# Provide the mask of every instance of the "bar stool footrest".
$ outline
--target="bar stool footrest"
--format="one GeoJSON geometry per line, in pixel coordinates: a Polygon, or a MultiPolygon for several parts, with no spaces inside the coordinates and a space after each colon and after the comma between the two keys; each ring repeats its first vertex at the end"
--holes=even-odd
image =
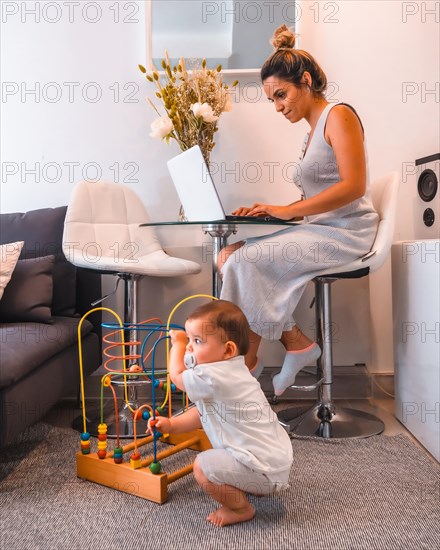
{"type": "Polygon", "coordinates": [[[295,385],[289,386],[289,389],[305,391],[314,391],[314,390],[319,388],[324,382],[324,378],[322,378],[314,384],[313,385],[309,385],[299,386],[295,385]]]}

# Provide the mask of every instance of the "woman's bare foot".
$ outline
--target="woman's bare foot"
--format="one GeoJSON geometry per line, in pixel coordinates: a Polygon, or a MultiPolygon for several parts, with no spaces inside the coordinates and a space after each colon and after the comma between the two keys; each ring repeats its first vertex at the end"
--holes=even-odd
{"type": "Polygon", "coordinates": [[[236,510],[233,510],[224,506],[220,508],[208,515],[206,519],[214,525],[222,527],[224,526],[251,520],[255,515],[255,508],[249,503],[247,507],[236,510]]]}

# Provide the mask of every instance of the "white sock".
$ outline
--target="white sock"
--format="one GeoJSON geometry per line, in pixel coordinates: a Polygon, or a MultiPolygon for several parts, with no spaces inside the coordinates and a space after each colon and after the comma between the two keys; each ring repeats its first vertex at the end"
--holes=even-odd
{"type": "Polygon", "coordinates": [[[257,379],[259,378],[264,368],[264,364],[262,362],[258,357],[255,365],[251,370],[250,368],[250,372],[253,377],[257,379]]]}
{"type": "Polygon", "coordinates": [[[273,384],[276,396],[280,396],[286,389],[294,384],[296,376],[301,369],[319,358],[321,354],[321,348],[315,343],[313,343],[303,350],[286,352],[286,355],[280,373],[273,377],[273,384]]]}

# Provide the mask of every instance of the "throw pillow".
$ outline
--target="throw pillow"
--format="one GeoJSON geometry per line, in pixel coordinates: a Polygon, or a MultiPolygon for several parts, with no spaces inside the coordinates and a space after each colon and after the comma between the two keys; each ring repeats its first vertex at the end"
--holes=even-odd
{"type": "Polygon", "coordinates": [[[52,276],[55,260],[55,256],[49,256],[19,260],[14,271],[0,303],[0,322],[29,322],[52,323],[52,318],[51,308],[53,293],[53,281],[52,276]]]}
{"type": "Polygon", "coordinates": [[[17,242],[0,245],[0,300],[1,300],[6,286],[10,280],[25,241],[19,241],[17,242]]]}

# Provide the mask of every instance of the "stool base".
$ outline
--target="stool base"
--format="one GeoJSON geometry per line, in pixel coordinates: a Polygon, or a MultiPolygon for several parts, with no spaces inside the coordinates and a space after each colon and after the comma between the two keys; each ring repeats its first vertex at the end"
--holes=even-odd
{"type": "Polygon", "coordinates": [[[289,433],[293,435],[329,438],[365,438],[382,433],[384,429],[384,424],[380,419],[369,413],[355,409],[341,408],[337,408],[331,413],[327,407],[322,404],[318,404],[307,412],[299,416],[294,415],[289,420],[289,410],[283,411],[279,416],[281,423],[287,426],[289,433]]]}

